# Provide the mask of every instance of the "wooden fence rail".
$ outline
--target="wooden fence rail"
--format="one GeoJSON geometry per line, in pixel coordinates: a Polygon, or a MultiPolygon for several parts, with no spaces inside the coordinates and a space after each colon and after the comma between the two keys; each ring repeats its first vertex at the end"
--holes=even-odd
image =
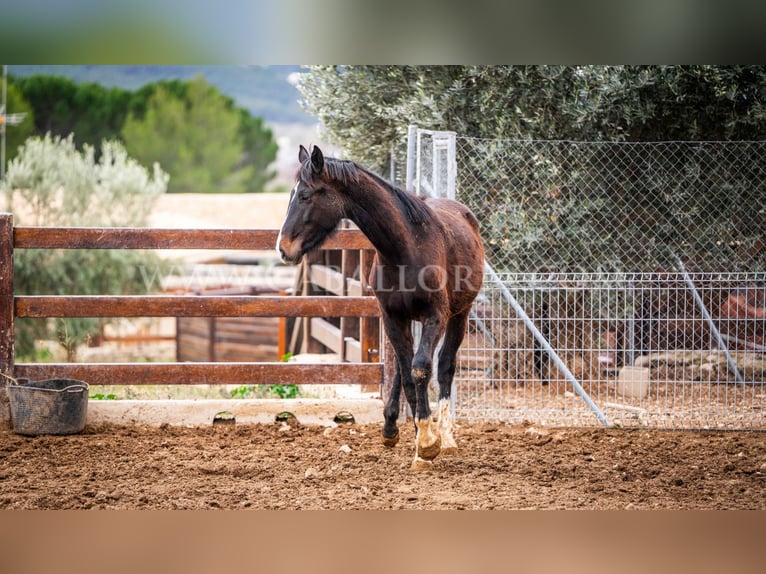
{"type": "Polygon", "coordinates": [[[289,298],[278,296],[42,296],[15,296],[16,316],[31,318],[56,317],[175,317],[180,316],[199,317],[222,316],[292,317],[313,316],[340,317],[352,316],[359,317],[378,316],[379,311],[376,300],[372,297],[344,297],[318,296],[289,298]]]}
{"type": "MultiPolygon", "coordinates": [[[[276,242],[279,230],[215,229],[102,228],[82,228],[12,227],[12,218],[8,218],[8,225],[12,230],[14,248],[61,249],[177,249],[273,250],[276,242]]],[[[340,230],[325,242],[321,249],[372,249],[369,240],[358,230],[340,230]]],[[[1,218],[11,214],[0,214],[1,218]]]]}
{"type": "MultiPolygon", "coordinates": [[[[278,317],[379,317],[379,310],[375,298],[370,296],[314,296],[292,297],[268,296],[56,296],[50,295],[36,296],[16,295],[13,283],[13,252],[19,249],[193,249],[272,250],[278,234],[276,230],[217,229],[72,228],[14,227],[12,214],[0,213],[0,372],[12,377],[81,379],[91,384],[284,384],[336,383],[383,384],[384,363],[307,364],[270,362],[120,363],[16,363],[14,353],[14,318],[77,317],[233,317],[237,316],[278,317]]],[[[369,250],[372,246],[360,231],[343,229],[325,242],[322,249],[369,250]]],[[[7,417],[7,398],[4,387],[0,387],[0,418],[7,417]]]]}

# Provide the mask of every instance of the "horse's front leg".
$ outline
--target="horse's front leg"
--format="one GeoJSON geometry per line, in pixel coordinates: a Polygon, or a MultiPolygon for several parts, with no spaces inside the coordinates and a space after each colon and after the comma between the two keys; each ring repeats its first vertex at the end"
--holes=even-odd
{"type": "Polygon", "coordinates": [[[399,432],[397,424],[400,408],[401,384],[401,375],[399,365],[397,360],[395,366],[395,372],[390,393],[386,402],[384,409],[384,425],[382,431],[382,443],[387,447],[393,447],[398,443],[399,437],[399,432]]]}
{"type": "Polygon", "coordinates": [[[416,408],[414,412],[416,429],[416,453],[412,466],[412,470],[426,470],[432,467],[432,461],[439,454],[441,447],[441,439],[436,425],[432,420],[428,394],[428,390],[432,372],[434,350],[444,331],[444,322],[438,317],[424,320],[419,348],[414,358],[412,368],[412,374],[416,395],[416,408]]]}

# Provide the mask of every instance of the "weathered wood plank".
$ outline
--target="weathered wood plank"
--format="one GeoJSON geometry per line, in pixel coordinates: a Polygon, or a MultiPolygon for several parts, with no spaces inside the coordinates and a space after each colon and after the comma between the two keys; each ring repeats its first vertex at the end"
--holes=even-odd
{"type": "Polygon", "coordinates": [[[346,293],[350,296],[362,296],[363,287],[362,286],[362,282],[358,280],[351,278],[346,278],[347,285],[347,289],[346,293]]]}
{"type": "Polygon", "coordinates": [[[310,278],[312,283],[316,286],[336,295],[341,296],[345,295],[344,290],[344,281],[343,276],[340,272],[325,265],[315,264],[310,266],[310,278]]]}
{"type": "Polygon", "coordinates": [[[249,362],[272,361],[278,360],[277,344],[253,344],[229,343],[222,345],[216,342],[216,357],[219,362],[249,362]]]}
{"type": "Polygon", "coordinates": [[[189,361],[209,361],[211,360],[208,340],[196,339],[198,340],[191,340],[187,338],[184,338],[180,341],[184,344],[177,349],[176,360],[180,362],[189,361]]]}
{"type": "Polygon", "coordinates": [[[311,319],[311,334],[313,338],[339,355],[342,351],[342,341],[341,330],[325,320],[321,318],[316,317],[311,319]]]}
{"type": "Polygon", "coordinates": [[[363,362],[365,357],[362,357],[362,347],[360,342],[350,337],[346,337],[344,340],[344,357],[347,362],[363,362]]]}
{"type": "MultiPolygon", "coordinates": [[[[14,315],[13,296],[14,292],[13,269],[13,245],[12,241],[13,225],[13,216],[8,213],[0,213],[0,371],[13,377],[14,345],[14,315]]],[[[4,388],[5,384],[4,380],[0,382],[0,387],[4,388]]]]}
{"type": "Polygon", "coordinates": [[[221,333],[217,333],[215,341],[216,345],[222,347],[238,344],[246,345],[265,344],[277,346],[278,336],[277,330],[275,328],[272,332],[266,332],[258,333],[250,337],[245,337],[226,335],[222,335],[221,333]]]}
{"type": "Polygon", "coordinates": [[[349,297],[317,296],[303,297],[257,296],[224,297],[220,296],[16,296],[16,317],[176,317],[180,316],[197,317],[231,316],[286,317],[308,316],[334,317],[349,316],[379,316],[379,308],[375,297],[349,297]]]}
{"type": "Polygon", "coordinates": [[[278,323],[278,319],[271,317],[218,317],[218,326],[220,331],[243,332],[258,331],[266,329],[274,329],[278,323]]]}
{"type": "Polygon", "coordinates": [[[207,317],[177,317],[176,330],[177,334],[188,334],[202,337],[209,338],[210,334],[210,325],[207,317]]]}
{"type": "MultiPolygon", "coordinates": [[[[102,249],[215,249],[238,250],[272,250],[275,246],[279,230],[248,229],[169,229],[147,228],[78,228],[56,227],[17,227],[13,230],[15,248],[102,249]]],[[[368,239],[359,230],[340,230],[322,244],[321,249],[369,249],[371,245],[368,239]]]]}
{"type": "MultiPolygon", "coordinates": [[[[0,213],[0,371],[8,376],[14,377],[14,346],[13,265],[13,216],[9,213],[0,213]]],[[[6,386],[7,381],[3,378],[0,382],[0,427],[11,418],[8,396],[6,386]]]]}
{"type": "Polygon", "coordinates": [[[247,362],[227,363],[207,363],[93,363],[89,364],[71,363],[29,363],[16,365],[16,376],[38,380],[52,378],[65,378],[81,380],[93,385],[201,384],[362,384],[366,385],[381,384],[384,367],[380,364],[362,363],[286,363],[274,362],[252,363],[247,362]]]}
{"type": "Polygon", "coordinates": [[[253,318],[253,320],[266,320],[273,321],[268,324],[258,325],[244,325],[239,328],[224,324],[219,320],[216,321],[216,335],[217,341],[254,341],[261,340],[276,341],[278,336],[278,319],[253,318]]]}
{"type": "Polygon", "coordinates": [[[362,357],[361,361],[368,362],[377,362],[380,358],[380,346],[381,342],[380,329],[380,320],[377,318],[360,318],[360,341],[362,357]]]}

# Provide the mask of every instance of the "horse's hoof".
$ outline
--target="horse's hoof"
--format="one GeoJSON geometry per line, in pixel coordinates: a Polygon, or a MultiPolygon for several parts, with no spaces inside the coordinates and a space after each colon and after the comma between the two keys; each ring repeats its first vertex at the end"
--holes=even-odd
{"type": "Polygon", "coordinates": [[[413,461],[411,465],[410,470],[414,472],[422,472],[429,471],[433,470],[433,462],[430,460],[425,460],[417,456],[413,461]]]}
{"type": "Polygon", "coordinates": [[[394,447],[398,442],[399,440],[399,433],[397,432],[396,436],[390,437],[382,436],[382,437],[381,441],[384,446],[390,448],[394,447]]]}
{"type": "Polygon", "coordinates": [[[458,451],[458,447],[456,441],[451,433],[446,433],[442,432],[440,435],[442,448],[441,449],[441,454],[448,456],[452,455],[456,455],[458,451]]]}
{"type": "Polygon", "coordinates": [[[418,456],[425,460],[430,461],[436,458],[440,454],[441,450],[441,440],[437,435],[437,440],[433,444],[425,446],[418,445],[417,450],[418,456]]]}
{"type": "Polygon", "coordinates": [[[417,432],[416,437],[416,456],[426,460],[431,460],[437,457],[441,449],[441,439],[439,435],[435,430],[435,426],[429,418],[424,420],[416,421],[417,432]]]}
{"type": "Polygon", "coordinates": [[[441,449],[440,454],[443,456],[454,456],[458,454],[458,447],[456,446],[452,446],[450,447],[445,447],[441,449]]]}

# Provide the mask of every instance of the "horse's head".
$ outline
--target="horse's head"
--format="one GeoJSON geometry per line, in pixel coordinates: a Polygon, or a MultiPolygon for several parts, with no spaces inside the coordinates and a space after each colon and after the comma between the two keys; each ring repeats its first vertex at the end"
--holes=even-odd
{"type": "Polygon", "coordinates": [[[292,190],[286,216],[279,234],[276,247],[283,261],[296,264],[303,255],[318,246],[330,235],[334,232],[343,214],[343,202],[336,188],[327,176],[324,157],[320,149],[314,146],[310,155],[302,144],[299,149],[299,160],[301,164],[295,186],[292,190]]]}

